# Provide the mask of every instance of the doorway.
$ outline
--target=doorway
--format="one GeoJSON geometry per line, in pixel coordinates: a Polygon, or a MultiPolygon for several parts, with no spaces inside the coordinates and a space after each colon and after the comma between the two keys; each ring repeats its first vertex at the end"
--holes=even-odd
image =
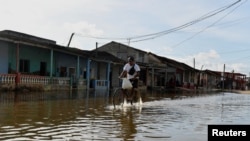
{"type": "Polygon", "coordinates": [[[40,74],[41,76],[45,76],[46,74],[46,70],[47,66],[46,62],[40,62],[40,74]]]}

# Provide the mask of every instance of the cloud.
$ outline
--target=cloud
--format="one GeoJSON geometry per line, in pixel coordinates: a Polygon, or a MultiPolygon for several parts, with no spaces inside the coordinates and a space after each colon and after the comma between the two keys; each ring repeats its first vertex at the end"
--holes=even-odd
{"type": "Polygon", "coordinates": [[[194,67],[197,69],[198,69],[207,70],[205,69],[216,71],[224,71],[224,64],[225,66],[225,71],[228,72],[232,72],[232,71],[245,74],[248,74],[247,66],[243,63],[225,63],[223,62],[221,57],[216,51],[212,49],[207,52],[200,52],[196,54],[192,55],[184,56],[181,58],[173,58],[188,65],[192,67],[196,66],[194,67]]]}
{"type": "Polygon", "coordinates": [[[196,54],[192,55],[184,56],[180,58],[175,58],[175,59],[185,63],[190,66],[193,67],[195,66],[196,69],[201,69],[203,66],[203,69],[218,70],[218,64],[222,64],[220,59],[221,59],[219,54],[214,50],[210,50],[207,52],[200,52],[196,54]]]}
{"type": "MultiPolygon", "coordinates": [[[[78,33],[72,38],[71,46],[80,48],[86,50],[90,50],[95,48],[97,41],[99,46],[112,40],[103,40],[84,37],[82,36],[97,36],[106,37],[125,38],[154,33],[171,29],[192,21],[214,10],[234,2],[237,0],[224,1],[213,0],[207,1],[172,1],[160,0],[156,2],[155,0],[136,1],[132,0],[121,1],[113,0],[104,0],[100,1],[94,0],[55,0],[51,1],[47,0],[9,0],[1,3],[0,8],[0,15],[1,19],[0,26],[0,30],[10,29],[36,36],[49,39],[54,40],[60,45],[67,45],[71,35],[73,32],[78,33]]],[[[194,37],[190,38],[195,34],[210,25],[228,12],[228,11],[215,16],[174,33],[169,34],[150,40],[146,40],[142,42],[130,42],[130,46],[180,61],[192,66],[195,57],[195,67],[199,69],[204,65],[203,69],[222,70],[225,60],[231,60],[233,59],[217,52],[222,52],[226,49],[228,51],[237,48],[245,49],[249,47],[248,32],[249,34],[249,18],[247,14],[249,11],[249,3],[246,3],[240,7],[217,24],[194,37]]],[[[241,58],[239,62],[230,62],[226,64],[226,69],[231,71],[232,69],[247,72],[247,68],[243,66],[250,66],[245,58],[246,65],[243,65],[241,58]]],[[[249,52],[242,52],[234,56],[248,56],[249,52]]],[[[115,40],[126,44],[127,40],[115,40]]]]}
{"type": "Polygon", "coordinates": [[[102,36],[103,32],[101,29],[97,29],[95,24],[91,24],[85,21],[79,21],[81,22],[73,23],[67,23],[63,24],[63,29],[68,30],[66,31],[71,31],[73,34],[73,32],[83,36],[102,36]]]}

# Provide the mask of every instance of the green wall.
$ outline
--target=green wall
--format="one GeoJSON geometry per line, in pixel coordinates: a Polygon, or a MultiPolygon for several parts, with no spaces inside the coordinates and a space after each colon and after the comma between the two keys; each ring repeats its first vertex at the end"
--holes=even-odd
{"type": "MultiPolygon", "coordinates": [[[[46,71],[49,72],[50,70],[50,51],[49,49],[45,49],[36,47],[33,47],[25,45],[19,45],[19,59],[29,60],[30,62],[30,73],[39,72],[40,70],[40,62],[46,62],[46,71]]],[[[16,71],[16,60],[17,44],[9,44],[9,64],[11,68],[12,69],[16,71]]]]}
{"type": "Polygon", "coordinates": [[[46,62],[46,71],[49,72],[50,64],[50,51],[51,50],[38,48],[25,46],[20,46],[19,52],[20,56],[19,58],[21,59],[30,60],[30,70],[31,74],[33,72],[39,72],[40,70],[40,62],[46,62]]]}

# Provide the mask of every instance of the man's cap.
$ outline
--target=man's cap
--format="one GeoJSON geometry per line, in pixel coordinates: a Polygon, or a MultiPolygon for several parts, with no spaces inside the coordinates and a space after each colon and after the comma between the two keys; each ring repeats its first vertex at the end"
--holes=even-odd
{"type": "Polygon", "coordinates": [[[134,61],[134,57],[133,56],[129,56],[128,59],[128,61],[134,61]]]}

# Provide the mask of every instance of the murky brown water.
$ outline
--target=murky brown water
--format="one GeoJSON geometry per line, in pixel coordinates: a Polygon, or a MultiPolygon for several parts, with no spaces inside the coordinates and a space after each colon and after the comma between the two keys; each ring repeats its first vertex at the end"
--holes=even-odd
{"type": "Polygon", "coordinates": [[[250,95],[244,94],[223,93],[211,94],[176,94],[153,92],[142,93],[143,97],[143,101],[142,105],[136,104],[133,106],[129,106],[114,108],[111,103],[108,93],[102,91],[96,92],[74,92],[26,93],[0,93],[0,140],[73,140],[71,141],[86,140],[138,140],[144,141],[161,140],[178,141],[182,140],[189,141],[207,141],[207,124],[250,124],[250,95]]]}

